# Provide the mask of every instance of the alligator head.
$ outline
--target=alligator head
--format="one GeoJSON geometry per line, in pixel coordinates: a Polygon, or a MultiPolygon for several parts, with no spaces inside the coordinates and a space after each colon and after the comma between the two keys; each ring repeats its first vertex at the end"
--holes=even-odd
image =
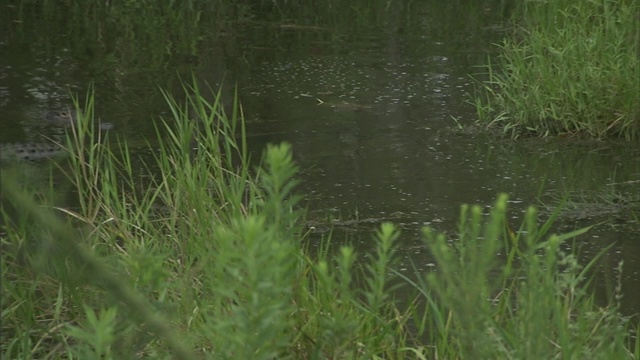
{"type": "MultiPolygon", "coordinates": [[[[48,123],[57,125],[66,126],[72,126],[76,123],[77,119],[77,114],[76,110],[66,109],[68,110],[59,110],[49,111],[45,113],[44,118],[48,123]]],[[[108,130],[115,126],[111,123],[98,123],[98,130],[108,130]]]]}
{"type": "Polygon", "coordinates": [[[45,120],[51,123],[62,125],[71,125],[75,122],[77,118],[77,114],[75,110],[60,110],[58,111],[48,111],[44,116],[45,120]]]}

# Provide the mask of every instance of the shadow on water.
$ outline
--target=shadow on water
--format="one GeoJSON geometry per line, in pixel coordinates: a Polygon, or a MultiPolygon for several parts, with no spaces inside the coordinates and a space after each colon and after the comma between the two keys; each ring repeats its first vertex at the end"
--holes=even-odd
{"type": "MultiPolygon", "coordinates": [[[[624,144],[556,139],[506,140],[496,135],[473,131],[474,109],[467,102],[475,87],[468,74],[477,74],[503,34],[509,31],[506,21],[510,9],[507,1],[459,1],[424,4],[396,2],[388,9],[358,3],[362,11],[329,12],[322,9],[267,9],[232,23],[192,18],[187,12],[181,13],[193,26],[181,26],[172,34],[153,27],[171,25],[142,22],[131,32],[123,31],[127,18],[120,18],[116,24],[95,20],[113,31],[99,37],[93,23],[75,24],[90,30],[82,33],[59,22],[60,33],[37,31],[48,24],[41,18],[32,29],[28,18],[0,36],[1,72],[0,142],[29,141],[36,132],[55,131],[40,128],[36,115],[70,103],[68,91],[80,92],[91,80],[96,84],[97,113],[132,143],[154,136],[153,120],[167,111],[159,87],[181,92],[180,79],[188,79],[192,70],[201,81],[215,88],[225,83],[226,99],[237,84],[247,120],[248,139],[256,158],[268,142],[290,141],[302,170],[303,190],[318,228],[335,219],[334,239],[348,238],[364,251],[370,249],[371,230],[386,219],[400,224],[404,230],[401,248],[404,269],[430,269],[431,260],[418,237],[419,226],[428,225],[452,233],[461,203],[492,204],[497,192],[511,193],[512,223],[517,224],[526,205],[554,206],[566,194],[572,194],[573,205],[584,217],[568,216],[560,221],[558,230],[607,221],[578,240],[586,258],[612,243],[616,243],[602,261],[603,295],[614,281],[613,269],[624,260],[623,307],[627,312],[638,312],[636,287],[640,281],[639,232],[628,229],[638,220],[638,207],[605,214],[600,206],[588,211],[585,204],[599,204],[616,196],[622,199],[632,198],[640,176],[639,150],[624,144]]],[[[18,12],[4,12],[4,24],[15,23],[18,12]]],[[[179,15],[166,21],[178,23],[179,15]]]]}

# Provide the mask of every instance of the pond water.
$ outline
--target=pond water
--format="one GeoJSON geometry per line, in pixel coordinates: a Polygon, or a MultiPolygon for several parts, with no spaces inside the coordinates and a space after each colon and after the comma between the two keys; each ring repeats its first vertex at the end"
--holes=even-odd
{"type": "Polygon", "coordinates": [[[505,34],[504,17],[493,7],[423,7],[410,14],[404,9],[389,12],[377,28],[370,25],[358,32],[325,27],[254,24],[220,36],[200,48],[193,57],[173,57],[166,67],[150,70],[141,65],[120,68],[103,64],[96,69],[96,57],[80,57],[73,44],[52,49],[40,41],[5,35],[0,41],[0,143],[34,141],[41,134],[60,136],[60,129],[42,126],[41,117],[48,110],[70,104],[69,91],[84,94],[90,81],[96,85],[96,113],[104,120],[115,125],[112,131],[134,142],[154,135],[153,122],[167,111],[158,87],[180,94],[179,80],[193,71],[198,79],[215,87],[225,83],[224,95],[228,102],[236,83],[247,122],[249,144],[257,157],[268,142],[290,141],[301,170],[301,193],[305,194],[312,217],[339,219],[333,236],[336,241],[349,240],[362,252],[372,248],[372,230],[383,221],[393,221],[403,228],[400,247],[403,269],[410,271],[412,262],[421,271],[434,265],[417,234],[424,224],[447,232],[454,231],[460,204],[475,203],[490,207],[499,192],[510,193],[512,225],[517,226],[527,205],[540,205],[542,221],[565,193],[571,193],[575,204],[557,224],[557,231],[569,230],[607,220],[577,240],[584,260],[613,243],[601,264],[602,297],[616,280],[615,269],[619,261],[624,261],[622,308],[626,313],[640,312],[640,237],[636,218],[619,212],[614,201],[598,206],[615,197],[619,202],[637,190],[640,179],[640,151],[638,144],[564,139],[528,139],[513,141],[466,127],[475,123],[475,109],[469,102],[476,85],[468,74],[479,74],[488,57],[496,55],[494,45],[505,34]]]}

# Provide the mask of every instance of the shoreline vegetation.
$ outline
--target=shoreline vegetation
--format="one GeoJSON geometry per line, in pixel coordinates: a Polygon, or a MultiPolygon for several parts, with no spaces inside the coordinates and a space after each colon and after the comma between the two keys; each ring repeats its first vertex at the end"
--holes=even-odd
{"type": "MultiPolygon", "coordinates": [[[[0,258],[2,311],[0,357],[10,359],[134,359],[138,358],[325,359],[640,359],[639,315],[625,316],[620,311],[622,263],[610,284],[614,291],[606,305],[596,300],[592,288],[594,268],[602,253],[585,264],[578,261],[573,239],[589,231],[590,226],[559,235],[550,231],[562,207],[557,207],[544,223],[535,207],[529,207],[519,228],[507,225],[507,196],[500,193],[490,211],[476,205],[461,206],[457,231],[449,235],[424,227],[422,243],[437,264],[430,272],[399,270],[398,227],[385,221],[378,226],[370,254],[357,253],[351,245],[332,249],[331,232],[318,241],[305,230],[306,215],[296,191],[298,169],[288,144],[269,145],[259,162],[248,154],[242,109],[236,98],[229,109],[222,107],[220,91],[212,99],[193,84],[183,102],[163,93],[170,112],[156,127],[157,141],[148,142],[144,158],[137,158],[127,141],[110,139],[93,123],[94,93],[82,104],[76,102],[76,125],[67,130],[64,159],[50,162],[43,176],[27,165],[4,166],[0,174],[0,258]]],[[[486,68],[488,81],[481,84],[475,103],[481,123],[495,126],[513,137],[535,135],[640,138],[638,0],[522,2],[516,10],[517,30],[500,45],[503,54],[486,68]]],[[[22,3],[6,7],[21,21],[11,21],[10,35],[36,39],[47,48],[72,49],[75,56],[90,56],[96,69],[164,68],[176,53],[188,58],[197,52],[203,28],[223,28],[232,16],[253,22],[274,20],[254,17],[254,10],[281,20],[318,18],[317,11],[272,0],[226,4],[221,1],[155,4],[149,3],[70,2],[61,12],[59,3],[22,3]],[[47,31],[48,21],[65,23],[62,37],[47,31]],[[216,18],[201,16],[202,12],[216,13],[216,18]]],[[[387,2],[359,1],[366,12],[348,2],[337,12],[331,3],[317,5],[324,20],[350,28],[373,19],[384,24],[387,2]]],[[[312,22],[306,29],[325,33],[312,22]]]]}
{"type": "Polygon", "coordinates": [[[514,32],[499,44],[501,55],[484,67],[487,80],[479,84],[479,89],[473,100],[481,123],[498,127],[513,138],[527,135],[548,136],[583,136],[599,138],[612,137],[635,141],[640,138],[640,57],[640,32],[638,28],[640,5],[638,1],[615,0],[588,1],[558,0],[522,2],[514,16],[514,32]]]}
{"type": "Polygon", "coordinates": [[[72,184],[79,206],[73,209],[55,206],[55,184],[50,183],[50,194],[32,189],[9,169],[2,172],[2,357],[14,359],[229,358],[256,359],[291,358],[425,359],[496,358],[639,358],[640,348],[635,321],[618,313],[619,288],[607,306],[596,305],[589,289],[589,271],[598,258],[583,266],[563,245],[590,228],[584,228],[565,234],[549,234],[556,214],[540,225],[535,207],[531,207],[517,232],[506,226],[507,196],[500,194],[488,215],[478,206],[462,206],[456,236],[448,236],[423,228],[424,243],[437,263],[436,271],[405,273],[396,269],[398,228],[390,223],[382,223],[374,235],[377,244],[370,254],[356,254],[354,248],[345,245],[336,252],[328,252],[329,236],[314,249],[303,229],[305,215],[295,191],[297,170],[289,144],[269,145],[259,166],[252,170],[247,150],[241,108],[236,101],[228,114],[219,102],[220,94],[209,104],[196,86],[182,105],[166,94],[172,115],[157,127],[159,145],[140,173],[124,141],[113,151],[92,124],[92,96],[78,111],[77,125],[67,134],[68,167],[59,165],[72,184]],[[400,286],[406,295],[398,298],[400,286]]]}

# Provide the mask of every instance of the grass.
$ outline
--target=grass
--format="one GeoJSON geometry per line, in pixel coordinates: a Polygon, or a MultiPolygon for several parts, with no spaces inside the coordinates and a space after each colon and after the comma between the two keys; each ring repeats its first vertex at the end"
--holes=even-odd
{"type": "Polygon", "coordinates": [[[349,245],[330,252],[326,242],[312,257],[307,250],[299,199],[295,192],[297,168],[287,144],[270,145],[258,165],[248,157],[241,108],[224,109],[217,99],[209,104],[195,86],[187,99],[178,102],[166,95],[172,116],[157,125],[159,146],[141,173],[123,140],[119,149],[110,149],[107,139],[95,137],[91,117],[92,100],[87,101],[72,132],[68,133],[69,169],[66,174],[78,199],[76,208],[56,206],[54,194],[34,200],[33,189],[16,180],[9,169],[2,172],[2,346],[2,357],[11,359],[90,358],[119,359],[124,358],[359,359],[440,358],[639,358],[640,346],[630,321],[618,314],[616,302],[599,309],[586,289],[591,264],[581,265],[561,246],[589,228],[560,235],[547,234],[555,216],[538,226],[535,209],[530,209],[523,227],[515,234],[505,230],[507,196],[500,196],[488,217],[476,206],[462,207],[457,237],[451,239],[424,228],[425,243],[439,264],[436,271],[407,277],[396,271],[399,229],[391,223],[382,224],[375,234],[376,245],[369,254],[358,254],[349,245]]]}
{"type": "Polygon", "coordinates": [[[459,237],[453,244],[443,236],[426,229],[425,233],[438,264],[438,272],[426,275],[417,285],[435,313],[445,314],[431,331],[449,335],[440,342],[443,358],[604,358],[634,358],[624,339],[628,337],[626,321],[617,314],[617,305],[599,309],[594,307],[592,296],[585,287],[589,280],[589,270],[597,258],[585,265],[578,264],[575,255],[564,251],[561,244],[589,230],[585,228],[561,235],[547,235],[557,213],[541,226],[536,223],[537,214],[535,208],[528,209],[523,226],[516,236],[509,236],[502,225],[506,214],[506,196],[502,195],[497,201],[485,225],[481,226],[483,216],[480,207],[463,206],[460,218],[459,237]]]}
{"type": "Polygon", "coordinates": [[[523,2],[515,20],[519,25],[514,33],[499,45],[501,54],[496,61],[486,66],[488,80],[481,84],[481,89],[474,100],[480,121],[490,125],[497,125],[514,137],[525,134],[548,135],[585,135],[598,138],[617,137],[633,140],[640,138],[640,105],[637,100],[640,87],[640,60],[637,55],[640,51],[640,33],[638,29],[638,15],[640,7],[637,1],[614,0],[590,1],[561,0],[549,1],[523,2]]]}

